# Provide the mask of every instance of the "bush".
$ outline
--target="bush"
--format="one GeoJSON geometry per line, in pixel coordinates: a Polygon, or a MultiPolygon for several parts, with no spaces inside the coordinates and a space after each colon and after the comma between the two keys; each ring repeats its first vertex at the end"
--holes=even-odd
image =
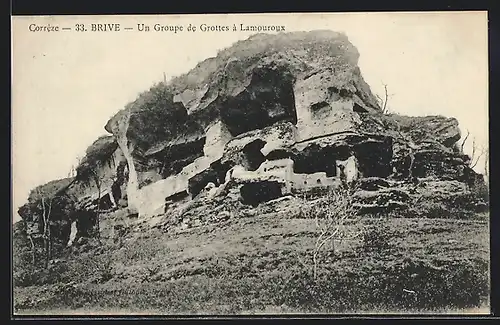
{"type": "Polygon", "coordinates": [[[331,188],[327,193],[324,199],[315,201],[314,204],[304,206],[301,214],[306,218],[311,218],[315,219],[317,229],[319,233],[316,240],[313,252],[313,275],[317,276],[317,270],[321,263],[321,259],[327,244],[331,244],[334,252],[336,240],[342,240],[356,236],[356,235],[347,231],[346,222],[351,222],[357,218],[358,210],[353,203],[353,189],[348,186],[342,186],[337,188],[331,188]]]}

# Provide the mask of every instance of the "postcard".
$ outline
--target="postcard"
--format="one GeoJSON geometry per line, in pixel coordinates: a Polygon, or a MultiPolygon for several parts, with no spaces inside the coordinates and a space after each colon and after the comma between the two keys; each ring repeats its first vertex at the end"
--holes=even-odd
{"type": "Polygon", "coordinates": [[[489,172],[488,123],[488,36],[486,12],[413,12],[86,16],[12,16],[12,71],[13,315],[52,316],[61,315],[100,316],[147,315],[202,317],[256,315],[269,317],[354,314],[453,315],[490,314],[489,172]]]}

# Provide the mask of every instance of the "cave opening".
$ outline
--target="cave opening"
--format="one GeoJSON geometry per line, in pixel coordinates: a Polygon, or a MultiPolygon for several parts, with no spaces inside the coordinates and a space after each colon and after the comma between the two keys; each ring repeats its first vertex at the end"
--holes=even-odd
{"type": "MultiPolygon", "coordinates": [[[[72,217],[73,212],[70,206],[63,206],[69,202],[62,201],[60,197],[52,200],[51,206],[49,227],[51,236],[53,240],[59,242],[67,242],[70,236],[71,226],[69,221],[72,217]]],[[[40,231],[43,234],[44,221],[43,223],[43,217],[39,219],[40,231]]]]}
{"type": "Polygon", "coordinates": [[[122,197],[122,195],[121,184],[120,184],[116,182],[112,184],[111,188],[111,192],[115,202],[119,202],[119,201],[122,197]]]}
{"type": "Polygon", "coordinates": [[[327,88],[328,93],[330,102],[335,102],[340,100],[341,99],[340,92],[338,88],[334,86],[331,86],[327,88]]]}
{"type": "Polygon", "coordinates": [[[244,184],[240,189],[240,194],[242,199],[242,203],[248,205],[255,207],[261,203],[269,201],[280,197],[283,195],[282,190],[282,184],[278,182],[274,181],[264,181],[262,182],[256,182],[244,184]]]}
{"type": "Polygon", "coordinates": [[[331,115],[331,110],[330,105],[326,102],[322,101],[311,105],[310,109],[312,113],[312,117],[317,120],[325,118],[327,118],[330,113],[331,115]]]}
{"type": "Polygon", "coordinates": [[[312,104],[310,108],[312,110],[310,111],[316,112],[325,108],[328,108],[329,106],[329,104],[327,102],[323,101],[320,102],[312,104]]]}
{"type": "Polygon", "coordinates": [[[110,193],[108,193],[104,195],[98,200],[98,208],[101,210],[108,210],[114,207],[114,205],[110,196],[113,195],[110,193]]]}
{"type": "Polygon", "coordinates": [[[257,170],[262,163],[266,160],[266,157],[262,154],[261,149],[265,146],[266,142],[260,139],[256,139],[243,147],[243,152],[245,156],[246,161],[248,165],[248,170],[253,171],[257,170]]]}
{"type": "Polygon", "coordinates": [[[168,176],[180,173],[184,167],[190,164],[196,160],[204,155],[204,151],[203,151],[206,139],[206,137],[203,137],[196,140],[189,142],[172,146],[167,149],[160,155],[158,155],[158,159],[163,162],[162,163],[159,174],[160,174],[162,178],[167,178],[168,176]]]}
{"type": "Polygon", "coordinates": [[[125,184],[126,180],[126,171],[125,171],[128,167],[126,161],[121,161],[118,165],[116,171],[116,177],[111,187],[111,191],[115,202],[119,202],[120,198],[121,200],[123,195],[121,187],[125,184]]]}
{"type": "Polygon", "coordinates": [[[444,175],[447,174],[447,161],[449,161],[447,155],[442,152],[432,151],[427,152],[418,152],[414,154],[413,161],[410,153],[409,152],[405,158],[405,166],[408,171],[405,173],[406,177],[410,176],[410,167],[411,169],[411,176],[418,177],[422,178],[432,176],[436,174],[444,175]]]}
{"type": "Polygon", "coordinates": [[[283,159],[292,158],[292,153],[284,149],[277,149],[268,153],[268,154],[265,158],[268,160],[272,161],[273,160],[278,160],[283,159]]]}
{"type": "Polygon", "coordinates": [[[95,227],[97,223],[96,213],[92,211],[85,210],[81,210],[76,213],[77,215],[77,220],[76,224],[77,230],[77,237],[91,237],[95,235],[95,227]]]}
{"type": "Polygon", "coordinates": [[[204,189],[207,184],[211,182],[217,186],[219,186],[224,183],[227,171],[232,167],[230,163],[223,163],[219,160],[212,163],[209,168],[199,173],[192,177],[188,181],[188,191],[192,198],[196,197],[204,189]]]}
{"type": "Polygon", "coordinates": [[[293,86],[294,81],[292,76],[277,70],[266,68],[261,68],[254,71],[250,85],[243,91],[234,97],[229,97],[220,107],[221,120],[226,124],[228,129],[233,137],[252,130],[259,129],[269,126],[279,121],[289,121],[296,125],[297,119],[293,86]]]}
{"type": "Polygon", "coordinates": [[[367,141],[357,145],[355,149],[356,153],[355,153],[358,163],[359,170],[363,177],[380,177],[385,178],[392,174],[392,167],[391,163],[392,159],[392,147],[390,144],[376,141],[367,141]]]}
{"type": "Polygon", "coordinates": [[[325,172],[328,177],[332,177],[337,176],[337,160],[346,160],[349,156],[349,149],[347,146],[331,147],[321,147],[317,145],[313,145],[294,157],[294,173],[303,174],[310,174],[318,172],[325,172]]]}
{"type": "Polygon", "coordinates": [[[56,240],[60,242],[66,243],[69,239],[71,231],[71,224],[69,221],[65,220],[60,220],[57,226],[53,225],[50,226],[50,230],[52,237],[56,240]]]}
{"type": "Polygon", "coordinates": [[[188,192],[184,190],[173,194],[165,198],[165,201],[177,202],[182,200],[188,197],[189,195],[189,193],[188,192]]]}
{"type": "Polygon", "coordinates": [[[188,190],[192,198],[194,198],[200,194],[208,183],[211,182],[218,186],[220,185],[219,176],[216,170],[208,169],[194,176],[188,180],[188,190]]]}

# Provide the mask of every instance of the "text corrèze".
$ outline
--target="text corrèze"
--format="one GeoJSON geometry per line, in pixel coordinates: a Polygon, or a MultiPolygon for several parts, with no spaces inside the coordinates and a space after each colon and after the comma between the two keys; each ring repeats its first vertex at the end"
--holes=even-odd
{"type": "Polygon", "coordinates": [[[97,23],[87,24],[79,23],[71,26],[62,26],[50,24],[30,24],[28,28],[30,32],[59,32],[62,30],[72,30],[78,32],[119,32],[125,30],[133,30],[141,32],[167,32],[176,34],[182,32],[239,32],[285,32],[285,26],[279,25],[249,25],[245,24],[221,25],[201,23],[197,25],[193,24],[184,25],[166,24],[157,23],[153,24],[148,24],[140,23],[133,26],[123,26],[118,23],[97,23]]]}

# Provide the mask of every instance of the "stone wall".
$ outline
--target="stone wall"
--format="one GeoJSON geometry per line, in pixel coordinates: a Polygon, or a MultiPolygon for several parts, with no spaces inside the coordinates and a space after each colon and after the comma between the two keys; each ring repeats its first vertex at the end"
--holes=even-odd
{"type": "Polygon", "coordinates": [[[328,177],[325,172],[316,172],[318,173],[306,174],[293,174],[292,183],[292,190],[299,190],[310,189],[320,187],[332,187],[339,186],[341,183],[339,177],[333,176],[335,177],[328,177]]]}
{"type": "MultiPolygon", "coordinates": [[[[284,183],[283,191],[283,195],[291,193],[294,190],[310,189],[320,187],[340,186],[341,182],[340,171],[338,176],[328,177],[326,172],[319,172],[306,174],[294,173],[293,170],[294,163],[292,159],[282,159],[278,160],[266,161],[255,171],[249,171],[241,166],[236,166],[232,172],[231,177],[241,182],[258,181],[278,181],[284,183]]],[[[342,168],[339,166],[345,166],[345,174],[348,182],[352,181],[357,178],[358,172],[355,158],[352,156],[345,161],[337,161],[338,169],[342,168]]]]}

